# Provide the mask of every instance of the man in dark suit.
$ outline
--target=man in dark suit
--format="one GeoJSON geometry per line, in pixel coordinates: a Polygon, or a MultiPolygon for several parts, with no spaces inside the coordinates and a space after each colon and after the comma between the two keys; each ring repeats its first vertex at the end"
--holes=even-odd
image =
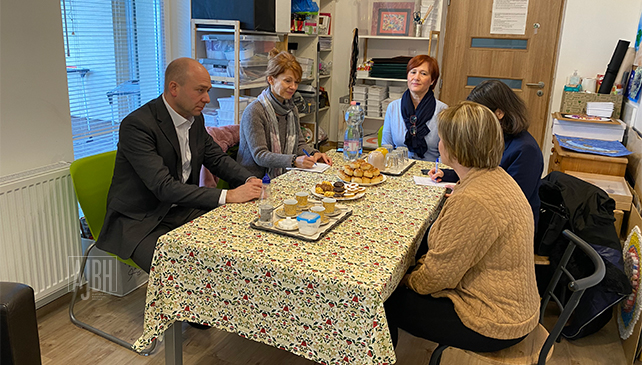
{"type": "Polygon", "coordinates": [[[163,94],[128,115],[121,123],[114,174],[108,196],[106,217],[96,246],[124,259],[131,258],[144,270],[149,272],[157,239],[164,234],[223,204],[246,202],[259,197],[261,189],[261,181],[223,152],[206,131],[201,111],[210,100],[208,93],[211,87],[210,77],[206,69],[194,59],[180,58],[170,63],[167,67],[163,94]],[[198,186],[201,165],[229,183],[235,189],[225,190],[198,186]]]}

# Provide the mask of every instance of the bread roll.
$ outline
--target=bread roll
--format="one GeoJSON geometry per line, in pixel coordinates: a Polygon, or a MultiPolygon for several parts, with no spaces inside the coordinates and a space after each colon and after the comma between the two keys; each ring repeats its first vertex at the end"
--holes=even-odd
{"type": "Polygon", "coordinates": [[[370,184],[371,183],[371,179],[367,177],[363,177],[362,179],[362,183],[366,184],[370,184]]]}
{"type": "Polygon", "coordinates": [[[368,178],[372,178],[373,176],[372,170],[364,170],[363,175],[363,176],[368,178]]]}
{"type": "Polygon", "coordinates": [[[366,162],[366,163],[361,164],[360,167],[361,169],[365,171],[369,170],[373,168],[373,164],[372,166],[371,164],[366,162]]]}
{"type": "Polygon", "coordinates": [[[373,176],[379,176],[380,174],[380,170],[378,168],[374,168],[370,171],[372,171],[373,176]]]}
{"type": "Polygon", "coordinates": [[[344,166],[344,171],[347,175],[352,176],[354,174],[354,170],[348,165],[344,166]]]}
{"type": "Polygon", "coordinates": [[[358,177],[362,177],[363,175],[363,170],[359,169],[355,169],[354,172],[353,176],[358,177]]]}
{"type": "Polygon", "coordinates": [[[344,181],[351,181],[352,177],[347,174],[343,171],[339,171],[338,174],[340,179],[344,181]]]}
{"type": "Polygon", "coordinates": [[[378,175],[376,176],[371,179],[371,183],[377,183],[382,181],[383,179],[383,175],[378,175]]]}
{"type": "Polygon", "coordinates": [[[362,183],[362,178],[360,177],[352,177],[352,182],[355,183],[362,183]]]}
{"type": "Polygon", "coordinates": [[[360,165],[360,164],[355,161],[354,161],[349,164],[349,165],[350,168],[354,169],[358,169],[360,165]]]}

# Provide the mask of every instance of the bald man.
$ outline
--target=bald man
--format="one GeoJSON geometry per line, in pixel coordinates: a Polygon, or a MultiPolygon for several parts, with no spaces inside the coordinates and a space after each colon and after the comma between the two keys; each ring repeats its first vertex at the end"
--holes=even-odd
{"type": "Polygon", "coordinates": [[[166,69],[163,94],[128,115],[121,123],[114,174],[108,196],[106,217],[97,244],[99,248],[115,254],[124,259],[131,258],[145,271],[149,273],[156,242],[160,236],[223,204],[230,203],[243,203],[259,197],[261,189],[261,181],[227,155],[213,140],[204,127],[204,118],[201,112],[210,99],[208,93],[211,87],[210,77],[206,69],[198,62],[189,58],[180,58],[171,62],[166,69]],[[201,164],[235,188],[226,190],[198,186],[201,164]]]}

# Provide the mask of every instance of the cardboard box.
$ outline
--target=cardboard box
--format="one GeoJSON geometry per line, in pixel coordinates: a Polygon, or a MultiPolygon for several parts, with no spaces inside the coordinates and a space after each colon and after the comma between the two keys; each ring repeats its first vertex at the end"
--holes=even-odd
{"type": "Polygon", "coordinates": [[[586,113],[586,102],[614,102],[614,109],[612,117],[616,119],[620,117],[623,97],[622,95],[603,94],[580,92],[573,92],[565,91],[563,94],[560,109],[562,113],[586,113]]]}
{"type": "Polygon", "coordinates": [[[616,203],[616,210],[624,211],[628,211],[631,209],[632,195],[628,187],[624,177],[589,173],[573,171],[565,171],[569,175],[574,176],[598,187],[605,191],[616,203]]]}
{"type": "MultiPolygon", "coordinates": [[[[85,277],[90,288],[102,292],[121,297],[128,294],[146,283],[149,275],[140,269],[132,267],[120,261],[114,256],[97,248],[93,248],[90,253],[85,269],[85,277]]],[[[94,240],[82,239],[82,249],[84,254],[87,247],[93,243],[94,240]]]]}

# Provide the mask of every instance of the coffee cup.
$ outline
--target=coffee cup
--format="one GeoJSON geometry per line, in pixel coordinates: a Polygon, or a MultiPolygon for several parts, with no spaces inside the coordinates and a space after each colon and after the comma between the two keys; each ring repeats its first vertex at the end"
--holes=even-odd
{"type": "Polygon", "coordinates": [[[297,204],[299,207],[303,207],[307,206],[309,193],[304,191],[300,191],[295,194],[296,200],[297,200],[297,204]]]}
{"type": "Polygon", "coordinates": [[[316,205],[312,207],[311,206],[310,211],[319,214],[320,217],[322,222],[325,221],[325,208],[324,206],[320,206],[316,205]]]}
{"type": "Polygon", "coordinates": [[[285,215],[288,216],[296,216],[297,214],[297,200],[295,199],[287,199],[283,201],[284,211],[285,215]]]}
{"type": "Polygon", "coordinates": [[[324,198],[322,201],[326,213],[330,214],[334,213],[336,206],[336,199],[332,198],[324,198]]]}

